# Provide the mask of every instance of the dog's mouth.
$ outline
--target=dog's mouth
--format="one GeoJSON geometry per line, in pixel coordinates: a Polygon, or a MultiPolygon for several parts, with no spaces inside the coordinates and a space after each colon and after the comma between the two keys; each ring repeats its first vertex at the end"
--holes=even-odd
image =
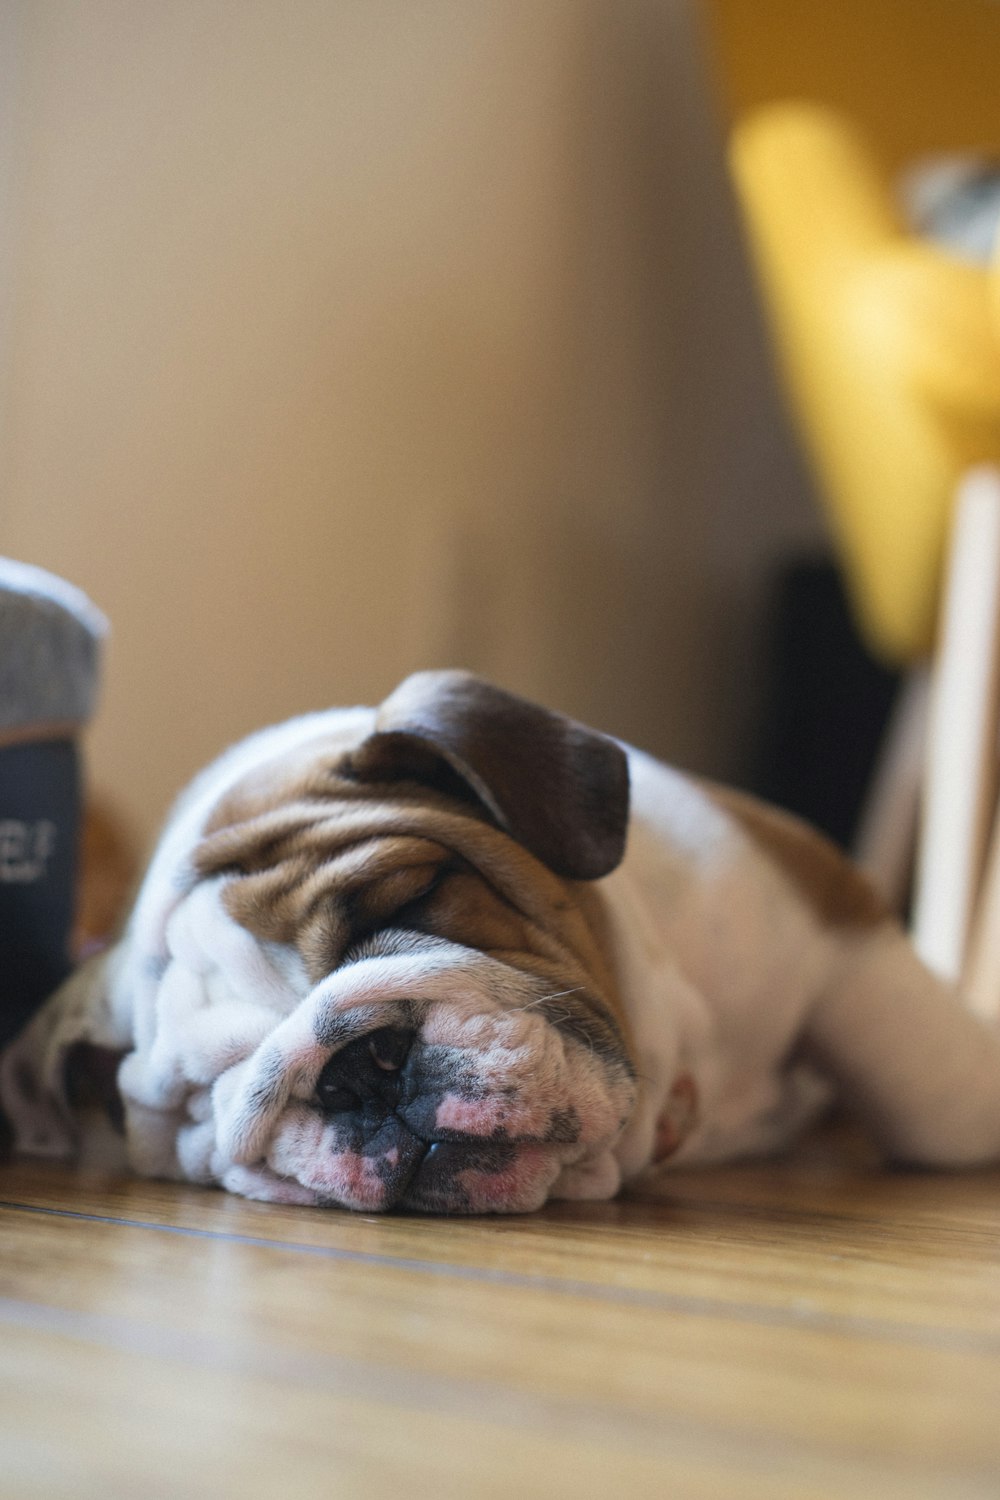
{"type": "Polygon", "coordinates": [[[553,1109],[541,1129],[524,1134],[512,1085],[507,1096],[487,1090],[470,1059],[463,1068],[450,1049],[425,1042],[414,1027],[386,1026],[364,1035],[337,1052],[325,1066],[316,1086],[315,1101],[327,1124],[324,1136],[342,1174],[341,1190],[362,1201],[355,1205],[385,1210],[397,1207],[436,1212],[478,1212],[534,1200],[580,1141],[581,1123],[572,1109],[553,1109]]]}

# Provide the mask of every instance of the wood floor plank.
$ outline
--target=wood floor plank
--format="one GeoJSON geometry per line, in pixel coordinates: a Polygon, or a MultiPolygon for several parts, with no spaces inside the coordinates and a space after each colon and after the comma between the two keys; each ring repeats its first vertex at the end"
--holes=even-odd
{"type": "Polygon", "coordinates": [[[890,1177],[863,1164],[807,1160],[675,1176],[657,1197],[595,1205],[554,1205],[538,1216],[463,1221],[280,1208],[178,1185],[21,1161],[0,1166],[0,1453],[0,1495],[357,1493],[434,1495],[666,1493],[696,1497],[991,1496],[1000,1491],[1000,1174],[890,1177]],[[162,1476],[183,1467],[183,1488],[162,1476]]]}
{"type": "MultiPolygon", "coordinates": [[[[678,1177],[665,1200],[550,1206],[542,1215],[472,1220],[366,1216],[252,1203],[180,1185],[141,1183],[128,1179],[83,1178],[75,1211],[140,1223],[172,1225],[210,1234],[282,1242],[324,1252],[420,1263],[428,1272],[443,1269],[508,1279],[535,1278],[608,1295],[648,1292],[665,1305],[680,1305],[685,1297],[787,1311],[792,1321],[825,1317],[899,1321],[985,1335],[1000,1332],[997,1268],[1000,1242],[1000,1174],[857,1179],[852,1191],[825,1195],[815,1206],[802,1201],[803,1193],[776,1168],[745,1168],[737,1173],[678,1177]],[[773,1175],[771,1200],[741,1202],[755,1183],[759,1194],[767,1172],[773,1175]],[[961,1191],[968,1212],[947,1211],[948,1192],[961,1191]]],[[[65,1200],[66,1168],[0,1174],[0,1194],[9,1200],[57,1209],[65,1200]]]]}
{"type": "Polygon", "coordinates": [[[723,1432],[703,1430],[665,1418],[649,1425],[614,1425],[598,1407],[560,1409],[556,1403],[484,1399],[481,1392],[467,1393],[463,1410],[447,1412],[393,1388],[369,1395],[357,1372],[259,1370],[199,1365],[102,1348],[65,1334],[15,1334],[0,1345],[0,1379],[13,1364],[17,1378],[13,1400],[0,1413],[7,1481],[0,1489],[4,1496],[105,1500],[110,1496],[188,1497],[259,1496],[418,1497],[565,1497],[623,1495],[642,1500],[674,1493],[691,1500],[832,1500],[847,1495],[879,1494],[889,1500],[924,1500],[947,1494],[958,1500],[980,1500],[993,1493],[988,1478],[970,1481],[912,1465],[897,1473],[863,1458],[846,1461],[756,1443],[740,1445],[723,1432]],[[343,1389],[350,1378],[363,1386],[360,1394],[343,1389]],[[47,1410],[36,1398],[43,1388],[52,1405],[47,1410]],[[53,1433],[52,1409],[59,1412],[57,1435],[53,1433]]]}

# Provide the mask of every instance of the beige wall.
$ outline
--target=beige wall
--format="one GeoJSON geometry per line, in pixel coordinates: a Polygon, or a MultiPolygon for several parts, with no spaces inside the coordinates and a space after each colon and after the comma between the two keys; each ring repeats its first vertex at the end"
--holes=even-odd
{"type": "Polygon", "coordinates": [[[637,0],[8,0],[0,13],[8,153],[0,166],[1,550],[58,570],[86,588],[114,622],[101,711],[90,741],[91,774],[147,836],[180,782],[229,739],[265,721],[334,701],[372,701],[415,666],[463,663],[704,771],[737,776],[745,760],[762,581],[773,558],[818,530],[772,395],[687,6],[637,0]]]}

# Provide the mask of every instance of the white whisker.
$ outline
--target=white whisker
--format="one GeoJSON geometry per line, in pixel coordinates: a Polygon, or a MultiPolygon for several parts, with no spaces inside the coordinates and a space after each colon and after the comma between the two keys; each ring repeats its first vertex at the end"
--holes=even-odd
{"type": "Polygon", "coordinates": [[[556,999],[583,992],[586,986],[578,986],[573,988],[537,997],[520,1006],[510,1008],[518,1012],[534,1008],[556,999]]]}

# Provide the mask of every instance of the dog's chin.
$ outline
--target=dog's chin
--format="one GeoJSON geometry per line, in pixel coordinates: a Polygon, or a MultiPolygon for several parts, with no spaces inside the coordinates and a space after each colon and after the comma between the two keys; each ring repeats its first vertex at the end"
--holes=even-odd
{"type": "Polygon", "coordinates": [[[534,1211],[543,1205],[562,1169],[555,1149],[536,1142],[448,1141],[419,1145],[401,1193],[395,1190],[392,1171],[385,1175],[378,1159],[364,1158],[339,1163],[340,1171],[356,1172],[349,1207],[381,1212],[391,1208],[434,1214],[520,1213],[534,1211]]]}
{"type": "Polygon", "coordinates": [[[485,1137],[426,1142],[414,1137],[401,1140],[401,1132],[393,1129],[391,1140],[373,1141],[368,1149],[359,1150],[316,1141],[317,1153],[309,1151],[309,1132],[295,1127],[274,1145],[267,1162],[272,1172],[286,1180],[292,1176],[306,1191],[307,1200],[323,1206],[337,1206],[368,1212],[383,1212],[394,1209],[433,1214],[527,1213],[537,1210],[550,1198],[612,1197],[620,1185],[620,1175],[609,1147],[583,1155],[567,1147],[538,1142],[485,1137]]]}
{"type": "Polygon", "coordinates": [[[408,1036],[402,1028],[382,1027],[358,1037],[330,1059],[311,1098],[289,1102],[271,1138],[266,1155],[267,1168],[277,1179],[298,1184],[309,1201],[370,1212],[398,1209],[437,1214],[523,1213],[535,1211],[551,1197],[611,1197],[621,1183],[611,1150],[633,1103],[633,1083],[625,1061],[596,1055],[594,1049],[536,1016],[510,1013],[463,1019],[457,1046],[442,1039],[456,1026],[433,1008],[421,1032],[408,1036]]]}

